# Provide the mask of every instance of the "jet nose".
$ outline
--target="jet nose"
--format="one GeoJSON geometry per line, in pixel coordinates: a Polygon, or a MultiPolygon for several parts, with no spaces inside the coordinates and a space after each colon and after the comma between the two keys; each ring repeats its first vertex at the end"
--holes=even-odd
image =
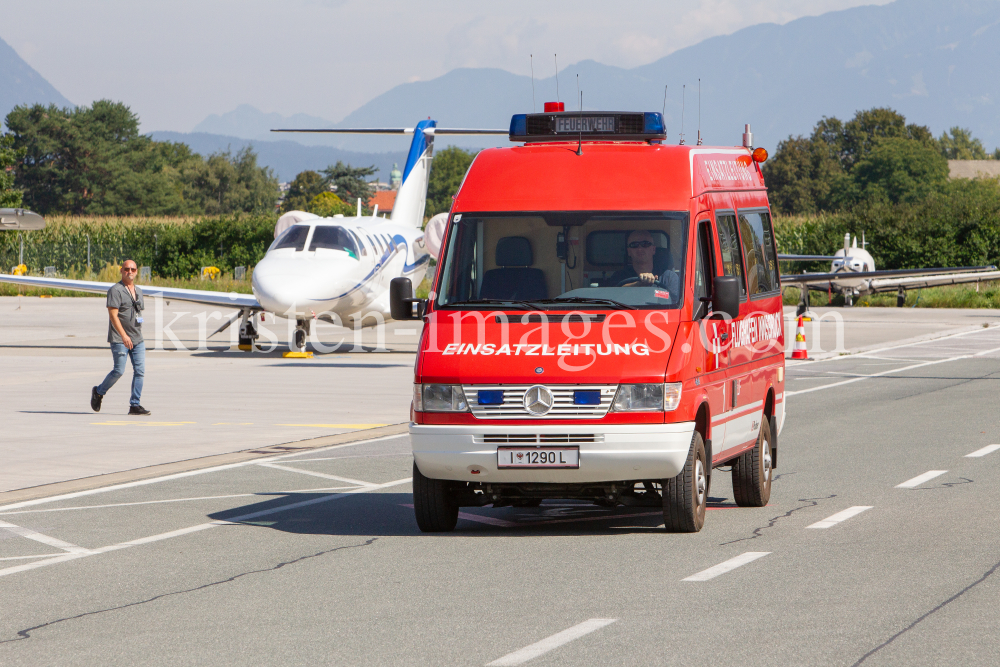
{"type": "Polygon", "coordinates": [[[262,261],[253,272],[252,286],[255,296],[266,310],[289,317],[308,316],[333,308],[337,301],[348,289],[349,280],[345,274],[352,266],[326,265],[315,262],[302,261],[294,264],[262,261]]]}

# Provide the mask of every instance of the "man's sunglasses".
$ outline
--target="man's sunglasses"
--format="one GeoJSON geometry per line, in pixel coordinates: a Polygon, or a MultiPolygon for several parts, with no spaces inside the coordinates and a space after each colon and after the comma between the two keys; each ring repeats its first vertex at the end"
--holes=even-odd
{"type": "Polygon", "coordinates": [[[646,240],[641,241],[636,241],[628,243],[628,248],[648,248],[654,246],[653,242],[646,240]]]}
{"type": "Polygon", "coordinates": [[[137,268],[122,267],[124,268],[120,269],[124,272],[130,272],[132,273],[137,272],[137,268]]]}

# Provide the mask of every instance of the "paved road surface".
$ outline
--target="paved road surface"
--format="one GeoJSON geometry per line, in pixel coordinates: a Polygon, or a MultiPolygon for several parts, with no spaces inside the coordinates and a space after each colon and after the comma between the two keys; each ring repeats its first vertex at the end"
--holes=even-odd
{"type": "Polygon", "coordinates": [[[757,509],[735,508],[726,472],[716,470],[705,529],[696,535],[666,535],[654,509],[606,510],[580,503],[548,502],[536,509],[468,509],[452,535],[421,535],[412,517],[409,481],[412,462],[406,435],[359,442],[0,507],[0,665],[132,665],[490,665],[990,665],[1000,663],[1000,514],[1000,351],[1000,328],[993,327],[914,345],[788,367],[788,410],[770,506],[757,509]]]}

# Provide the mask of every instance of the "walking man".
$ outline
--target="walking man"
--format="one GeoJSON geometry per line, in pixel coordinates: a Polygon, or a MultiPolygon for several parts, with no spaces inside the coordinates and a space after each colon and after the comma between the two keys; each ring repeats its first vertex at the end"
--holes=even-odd
{"type": "Polygon", "coordinates": [[[132,260],[126,260],[121,269],[122,280],[114,285],[108,290],[106,304],[109,316],[109,327],[108,336],[113,358],[113,369],[100,385],[92,388],[91,407],[96,412],[100,411],[103,397],[125,372],[126,356],[131,360],[133,372],[129,415],[148,415],[152,413],[139,405],[144,376],[145,348],[141,330],[143,320],[142,313],[144,306],[142,290],[134,284],[137,273],[137,264],[132,260]]]}

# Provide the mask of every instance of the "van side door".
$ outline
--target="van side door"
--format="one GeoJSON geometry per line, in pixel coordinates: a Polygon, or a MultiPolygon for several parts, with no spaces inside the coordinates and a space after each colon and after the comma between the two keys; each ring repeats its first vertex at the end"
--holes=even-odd
{"type": "MultiPolygon", "coordinates": [[[[724,444],[726,427],[724,421],[714,419],[726,412],[728,350],[721,336],[728,338],[728,326],[724,320],[713,316],[711,301],[713,290],[713,281],[717,274],[716,236],[710,216],[698,218],[696,225],[696,254],[695,261],[693,317],[698,332],[696,346],[700,349],[702,362],[697,370],[702,375],[699,379],[705,390],[713,423],[710,428],[710,439],[720,447],[724,444]]],[[[713,460],[719,452],[713,450],[713,460]]]]}

